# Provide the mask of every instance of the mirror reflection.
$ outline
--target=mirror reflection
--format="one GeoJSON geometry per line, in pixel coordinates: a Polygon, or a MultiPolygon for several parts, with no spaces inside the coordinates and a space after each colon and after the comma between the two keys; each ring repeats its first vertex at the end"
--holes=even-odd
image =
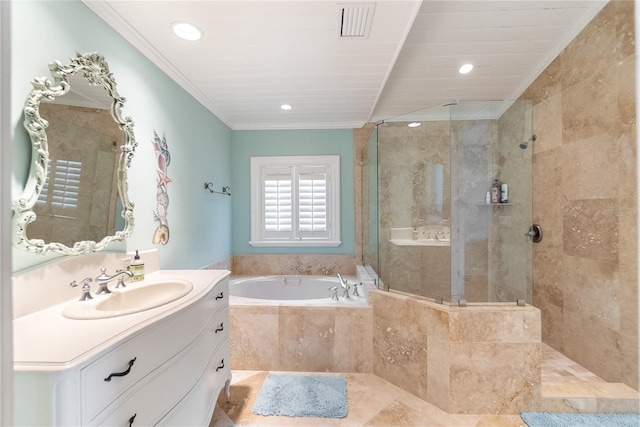
{"type": "Polygon", "coordinates": [[[103,237],[114,234],[116,230],[117,172],[117,155],[124,140],[123,133],[111,116],[109,99],[102,87],[94,99],[90,98],[93,88],[82,78],[74,75],[70,80],[71,91],[52,102],[40,104],[40,114],[49,124],[47,134],[49,142],[49,160],[47,178],[33,209],[38,219],[28,227],[28,239],[42,239],[47,242],[58,242],[71,247],[75,242],[85,240],[100,241],[103,237]]]}
{"type": "Polygon", "coordinates": [[[115,82],[103,57],[97,54],[79,55],[67,66],[56,62],[50,65],[55,84],[43,78],[35,80],[25,108],[25,126],[31,137],[33,149],[31,171],[24,195],[14,204],[15,244],[31,252],[42,253],[49,251],[71,254],[90,252],[101,249],[113,240],[121,240],[130,234],[133,226],[132,207],[126,193],[126,173],[135,145],[131,118],[121,118],[121,108],[124,102],[115,89],[115,82]]]}

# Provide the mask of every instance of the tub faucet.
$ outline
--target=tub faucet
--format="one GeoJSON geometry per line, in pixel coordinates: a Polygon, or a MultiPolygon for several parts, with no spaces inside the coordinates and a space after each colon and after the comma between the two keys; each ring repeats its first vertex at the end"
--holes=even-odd
{"type": "Polygon", "coordinates": [[[358,291],[358,286],[362,286],[363,283],[361,282],[359,283],[354,283],[353,288],[354,286],[353,296],[357,296],[359,297],[360,295],[358,291]]]}
{"type": "Polygon", "coordinates": [[[343,290],[343,298],[348,299],[350,299],[349,292],[350,286],[347,281],[347,280],[342,277],[340,273],[338,273],[337,276],[339,278],[340,284],[343,290]]]}
{"type": "Polygon", "coordinates": [[[347,286],[349,286],[348,283],[348,281],[342,277],[343,276],[339,273],[337,273],[337,276],[339,280],[340,284],[340,285],[343,289],[347,286]]]}
{"type": "Polygon", "coordinates": [[[111,276],[106,274],[106,268],[101,268],[101,274],[95,279],[98,284],[99,288],[95,295],[107,294],[112,292],[108,288],[108,282],[120,276],[120,280],[116,286],[116,288],[126,287],[124,283],[124,275],[131,277],[133,277],[133,273],[129,269],[123,270],[116,270],[115,274],[111,276]]]}
{"type": "Polygon", "coordinates": [[[338,301],[339,299],[337,293],[338,288],[336,285],[335,287],[331,287],[327,289],[333,292],[332,296],[332,300],[334,301],[338,301]]]}

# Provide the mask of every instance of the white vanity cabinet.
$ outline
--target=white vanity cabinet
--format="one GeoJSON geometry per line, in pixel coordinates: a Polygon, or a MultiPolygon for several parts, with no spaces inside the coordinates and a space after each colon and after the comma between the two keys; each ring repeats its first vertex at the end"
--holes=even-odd
{"type": "MultiPolygon", "coordinates": [[[[79,365],[57,372],[15,371],[17,401],[28,406],[16,408],[16,425],[74,425],[97,426],[208,425],[219,393],[224,386],[228,398],[231,376],[229,358],[228,318],[228,275],[226,275],[196,301],[166,316],[162,316],[79,365]]],[[[90,327],[94,320],[74,320],[90,327]]]]}

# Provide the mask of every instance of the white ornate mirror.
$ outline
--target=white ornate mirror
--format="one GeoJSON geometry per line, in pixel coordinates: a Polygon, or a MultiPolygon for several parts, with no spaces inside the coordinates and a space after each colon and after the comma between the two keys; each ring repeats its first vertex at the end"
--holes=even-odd
{"type": "Polygon", "coordinates": [[[133,204],[127,195],[127,171],[136,146],[131,117],[122,117],[122,109],[125,99],[118,94],[115,81],[103,56],[93,53],[84,55],[78,54],[67,66],[55,61],[49,65],[53,81],[45,77],[34,79],[24,110],[24,125],[30,136],[32,145],[32,157],[29,177],[23,195],[13,203],[14,245],[30,252],[41,254],[52,252],[67,254],[82,254],[104,249],[110,242],[123,240],[131,234],[133,227],[133,204]]]}

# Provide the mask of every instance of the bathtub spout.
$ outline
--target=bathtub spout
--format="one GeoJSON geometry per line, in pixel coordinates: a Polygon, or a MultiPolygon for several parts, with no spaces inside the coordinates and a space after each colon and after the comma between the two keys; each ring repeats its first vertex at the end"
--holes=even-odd
{"type": "Polygon", "coordinates": [[[350,286],[347,281],[348,280],[343,279],[343,278],[339,272],[337,275],[340,281],[340,284],[343,290],[343,298],[347,299],[351,299],[350,298],[349,292],[350,286]]]}

